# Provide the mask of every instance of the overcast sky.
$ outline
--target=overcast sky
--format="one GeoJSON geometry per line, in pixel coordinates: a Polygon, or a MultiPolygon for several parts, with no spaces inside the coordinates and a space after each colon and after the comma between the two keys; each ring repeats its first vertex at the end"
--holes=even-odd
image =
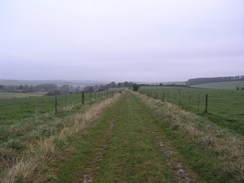
{"type": "Polygon", "coordinates": [[[149,82],[182,81],[198,77],[234,76],[244,74],[244,0],[239,0],[0,0],[0,79],[16,79],[45,80],[49,79],[80,80],[116,81],[140,81],[149,82]]]}

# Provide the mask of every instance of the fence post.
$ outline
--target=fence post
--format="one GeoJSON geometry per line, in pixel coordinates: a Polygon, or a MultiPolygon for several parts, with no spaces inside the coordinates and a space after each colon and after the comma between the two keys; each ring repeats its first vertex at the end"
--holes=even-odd
{"type": "Polygon", "coordinates": [[[198,98],[198,109],[199,111],[200,101],[200,93],[199,91],[198,98]]]}
{"type": "Polygon", "coordinates": [[[82,105],[84,105],[84,97],[85,99],[84,95],[84,91],[82,91],[82,105]]]}
{"type": "Polygon", "coordinates": [[[178,103],[180,106],[181,102],[181,93],[179,88],[178,93],[178,103]]]}
{"type": "Polygon", "coordinates": [[[206,94],[205,108],[204,112],[207,113],[208,111],[208,94],[206,94]]]}
{"type": "Polygon", "coordinates": [[[57,113],[58,112],[57,105],[58,104],[57,99],[57,95],[55,95],[55,113],[57,113]]]}
{"type": "Polygon", "coordinates": [[[90,91],[90,101],[92,101],[92,93],[90,91]]]}
{"type": "Polygon", "coordinates": [[[191,100],[190,92],[188,90],[189,100],[189,108],[190,106],[190,98],[191,100]]]}

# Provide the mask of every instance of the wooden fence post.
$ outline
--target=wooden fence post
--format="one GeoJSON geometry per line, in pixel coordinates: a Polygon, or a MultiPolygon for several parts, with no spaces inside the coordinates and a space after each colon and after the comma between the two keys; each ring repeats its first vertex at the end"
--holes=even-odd
{"type": "Polygon", "coordinates": [[[181,102],[181,93],[179,88],[178,93],[178,103],[180,106],[181,102]]]}
{"type": "Polygon", "coordinates": [[[199,111],[200,103],[200,93],[199,91],[198,98],[198,109],[199,111]]]}
{"type": "Polygon", "coordinates": [[[84,105],[84,100],[85,96],[84,95],[84,91],[82,91],[82,105],[84,105]]]}
{"type": "Polygon", "coordinates": [[[67,109],[68,101],[68,97],[66,93],[65,98],[65,103],[67,109]]]}
{"type": "Polygon", "coordinates": [[[208,111],[208,94],[206,94],[205,108],[204,112],[207,113],[208,111]]]}
{"type": "Polygon", "coordinates": [[[191,98],[190,93],[188,90],[189,100],[188,98],[189,101],[188,102],[190,108],[190,102],[191,98]]]}
{"type": "Polygon", "coordinates": [[[57,99],[57,95],[55,95],[55,113],[57,113],[58,112],[57,105],[58,104],[57,99]]]}

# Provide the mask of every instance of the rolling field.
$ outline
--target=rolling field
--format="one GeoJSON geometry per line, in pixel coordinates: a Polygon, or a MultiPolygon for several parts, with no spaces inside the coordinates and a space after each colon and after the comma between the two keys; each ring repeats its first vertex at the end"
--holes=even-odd
{"type": "Polygon", "coordinates": [[[15,98],[21,98],[36,97],[41,97],[45,95],[45,93],[43,92],[38,92],[26,93],[22,93],[6,92],[0,92],[0,99],[4,99],[15,98]]]}
{"type": "MultiPolygon", "coordinates": [[[[1,136],[0,149],[2,156],[0,163],[0,182],[8,183],[15,182],[114,182],[215,182],[243,182],[244,162],[243,135],[227,130],[221,126],[215,125],[210,118],[186,111],[174,104],[149,97],[145,95],[125,90],[124,94],[118,93],[105,99],[97,97],[93,102],[89,101],[89,96],[85,96],[87,105],[74,104],[70,101],[80,100],[78,96],[73,96],[75,100],[69,99],[70,103],[66,106],[64,96],[60,96],[60,101],[64,100],[56,115],[52,112],[46,113],[36,112],[28,117],[24,116],[18,118],[9,116],[10,120],[4,119],[1,123],[1,136]]],[[[33,98],[37,104],[39,98],[33,98]]],[[[169,101],[171,95],[167,95],[169,101]]],[[[50,97],[50,103],[54,100],[50,97]]],[[[10,101],[15,99],[5,99],[10,101]]],[[[27,112],[22,110],[22,114],[27,112]]]]}
{"type": "Polygon", "coordinates": [[[170,102],[178,105],[180,103],[180,106],[185,110],[193,112],[206,118],[211,120],[214,124],[222,127],[242,135],[244,135],[244,91],[228,90],[204,89],[188,88],[166,87],[141,87],[140,90],[141,93],[146,94],[154,98],[160,99],[163,101],[170,102]],[[206,94],[208,94],[208,113],[203,113],[205,106],[206,94]],[[179,89],[180,91],[180,102],[179,100],[179,89]]]}
{"type": "MultiPolygon", "coordinates": [[[[54,103],[55,99],[54,96],[46,96],[44,97],[24,98],[6,99],[2,99],[0,105],[0,123],[2,124],[7,122],[10,123],[18,123],[18,119],[22,119],[26,118],[35,117],[36,115],[54,112],[55,108],[54,107],[54,103]]],[[[67,95],[67,99],[65,95],[61,95],[57,96],[58,102],[58,108],[60,111],[59,115],[62,115],[62,111],[68,110],[76,107],[77,105],[81,104],[81,94],[74,94],[70,95],[67,95]]],[[[101,92],[97,93],[93,93],[92,95],[92,99],[98,101],[103,99],[107,96],[107,92],[101,92]]],[[[90,94],[85,94],[85,98],[86,104],[88,104],[92,103],[90,100],[90,94]]]]}
{"type": "Polygon", "coordinates": [[[195,85],[190,86],[193,87],[204,88],[213,89],[227,89],[236,90],[237,85],[239,88],[244,87],[244,81],[230,81],[228,82],[224,82],[208,83],[201,84],[195,85]]]}

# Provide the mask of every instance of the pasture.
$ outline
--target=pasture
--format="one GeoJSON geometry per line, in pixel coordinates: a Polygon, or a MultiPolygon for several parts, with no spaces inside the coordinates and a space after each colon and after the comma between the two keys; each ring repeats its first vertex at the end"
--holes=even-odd
{"type": "Polygon", "coordinates": [[[0,99],[4,99],[15,98],[21,98],[36,97],[41,97],[45,95],[45,92],[39,92],[23,93],[7,92],[0,92],[0,99]]]}
{"type": "Polygon", "coordinates": [[[163,101],[170,102],[181,106],[185,110],[193,112],[206,118],[211,120],[215,124],[227,129],[234,131],[240,134],[244,135],[244,91],[230,90],[205,89],[175,87],[142,87],[138,90],[142,93],[155,98],[160,99],[163,101]],[[206,94],[208,94],[208,113],[203,113],[205,106],[206,94]]]}
{"type": "MultiPolygon", "coordinates": [[[[192,89],[188,88],[141,87],[140,92],[125,91],[120,93],[112,91],[89,94],[85,94],[85,104],[81,105],[81,94],[65,96],[58,96],[58,112],[55,113],[54,105],[55,101],[53,96],[35,98],[1,99],[0,148],[2,158],[0,162],[0,181],[5,183],[24,182],[129,182],[231,182],[243,182],[243,159],[243,139],[242,130],[238,130],[234,125],[224,124],[222,119],[220,126],[215,120],[221,116],[220,110],[214,108],[222,99],[231,94],[231,99],[238,103],[236,109],[241,107],[242,101],[239,103],[238,97],[243,96],[240,90],[229,93],[225,91],[192,89]],[[205,92],[209,92],[209,112],[203,114],[205,92]],[[180,106],[177,96],[180,88],[181,96],[180,106]],[[201,91],[200,104],[198,110],[198,101],[199,91],[201,91]],[[219,94],[223,97],[214,97],[219,94]]],[[[240,114],[238,127],[241,129],[242,119],[240,114]]],[[[229,118],[230,111],[224,118],[229,118]]]]}
{"type": "Polygon", "coordinates": [[[195,85],[190,86],[193,87],[202,88],[211,89],[225,89],[236,90],[236,87],[240,87],[238,88],[244,87],[244,81],[231,81],[227,82],[223,82],[209,83],[207,83],[195,85]]]}
{"type": "MultiPolygon", "coordinates": [[[[1,124],[3,124],[7,121],[11,121],[15,123],[19,121],[13,121],[15,120],[33,117],[43,114],[48,113],[53,113],[55,109],[55,97],[53,96],[35,97],[28,97],[32,95],[28,92],[27,94],[28,98],[21,98],[25,95],[19,95],[22,97],[10,99],[2,99],[0,105],[0,120],[1,124]]],[[[69,95],[59,95],[57,96],[58,104],[57,106],[60,113],[57,114],[62,115],[62,111],[68,110],[68,108],[75,108],[81,104],[82,100],[82,95],[80,94],[73,94],[69,95]]],[[[93,101],[98,101],[102,100],[112,93],[112,91],[106,92],[91,93],[93,94],[86,93],[84,97],[86,105],[90,105],[93,101]]]]}

